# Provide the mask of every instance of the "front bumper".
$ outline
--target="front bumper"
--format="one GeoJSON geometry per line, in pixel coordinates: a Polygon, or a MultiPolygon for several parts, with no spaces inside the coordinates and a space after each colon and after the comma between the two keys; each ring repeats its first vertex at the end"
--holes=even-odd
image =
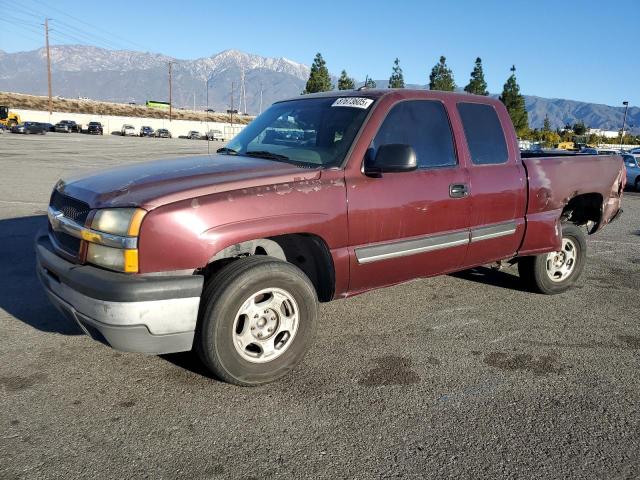
{"type": "Polygon", "coordinates": [[[156,354],[170,353],[191,350],[194,336],[204,277],[197,275],[171,276],[159,275],[135,275],[112,272],[88,265],[76,265],[58,256],[55,252],[46,232],[42,232],[36,237],[37,273],[51,301],[62,313],[80,326],[84,332],[96,340],[122,351],[156,354]]]}

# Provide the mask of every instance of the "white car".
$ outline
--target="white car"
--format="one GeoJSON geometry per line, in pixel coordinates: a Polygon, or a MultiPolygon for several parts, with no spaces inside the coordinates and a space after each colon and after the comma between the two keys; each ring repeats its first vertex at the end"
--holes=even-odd
{"type": "Polygon", "coordinates": [[[121,129],[121,135],[124,136],[138,136],[138,132],[136,128],[132,125],[128,124],[124,124],[121,129]]]}
{"type": "Polygon", "coordinates": [[[219,130],[212,129],[207,132],[207,136],[208,140],[219,141],[223,141],[225,140],[222,132],[219,130]]]}

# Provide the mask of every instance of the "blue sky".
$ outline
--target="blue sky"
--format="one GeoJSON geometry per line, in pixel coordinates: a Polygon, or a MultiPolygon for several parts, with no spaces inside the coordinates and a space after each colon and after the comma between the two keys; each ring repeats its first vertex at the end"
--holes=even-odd
{"type": "Polygon", "coordinates": [[[331,72],[337,74],[345,67],[350,75],[362,80],[368,75],[376,79],[389,78],[393,61],[398,55],[408,83],[427,83],[429,71],[440,55],[445,55],[458,85],[465,86],[476,56],[482,57],[490,92],[499,92],[514,63],[523,93],[548,97],[563,98],[618,105],[624,100],[640,107],[640,0],[600,1],[492,1],[376,1],[309,2],[303,1],[169,1],[137,2],[114,0],[103,2],[24,0],[0,1],[0,49],[11,52],[35,49],[43,45],[40,22],[46,16],[52,17],[52,43],[78,43],[78,39],[97,45],[151,51],[186,59],[206,56],[231,48],[267,56],[285,57],[309,65],[317,51],[322,53],[331,72]]]}

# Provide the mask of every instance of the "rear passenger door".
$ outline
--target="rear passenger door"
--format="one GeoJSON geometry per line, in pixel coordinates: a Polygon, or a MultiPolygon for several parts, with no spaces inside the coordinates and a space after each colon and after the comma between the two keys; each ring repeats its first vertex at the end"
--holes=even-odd
{"type": "Polygon", "coordinates": [[[397,173],[385,173],[379,178],[366,177],[362,172],[347,177],[349,232],[351,250],[351,273],[350,291],[355,292],[456,269],[464,261],[468,240],[469,199],[463,191],[451,197],[450,188],[465,189],[467,184],[467,173],[459,164],[447,111],[444,104],[437,100],[416,100],[402,100],[390,107],[368,148],[367,155],[374,156],[381,145],[392,144],[410,145],[416,152],[418,167],[416,171],[397,173]]]}
{"type": "Polygon", "coordinates": [[[471,205],[470,225],[471,233],[470,242],[464,263],[467,267],[488,263],[511,256],[517,251],[524,233],[524,219],[526,204],[526,177],[516,145],[516,139],[506,109],[500,108],[499,112],[493,104],[476,102],[458,102],[457,107],[465,135],[469,169],[469,182],[471,205]],[[508,142],[505,133],[514,135],[508,142]]]}

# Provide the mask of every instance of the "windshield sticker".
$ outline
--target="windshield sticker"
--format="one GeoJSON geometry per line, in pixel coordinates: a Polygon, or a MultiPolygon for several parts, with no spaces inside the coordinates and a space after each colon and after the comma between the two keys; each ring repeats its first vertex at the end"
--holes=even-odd
{"type": "Polygon", "coordinates": [[[335,100],[331,107],[351,107],[356,108],[367,109],[372,104],[374,100],[372,99],[360,97],[343,97],[335,100]]]}

